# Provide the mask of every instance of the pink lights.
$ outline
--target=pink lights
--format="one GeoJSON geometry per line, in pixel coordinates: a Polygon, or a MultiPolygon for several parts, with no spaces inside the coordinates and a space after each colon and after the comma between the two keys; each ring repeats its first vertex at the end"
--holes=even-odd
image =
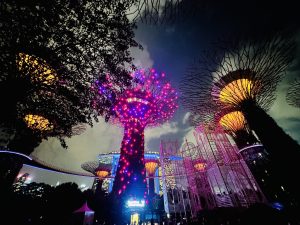
{"type": "Polygon", "coordinates": [[[114,110],[118,121],[124,125],[124,135],[121,148],[121,153],[114,185],[114,192],[120,195],[127,195],[138,198],[142,197],[146,198],[146,174],[144,156],[144,129],[148,126],[157,126],[163,123],[172,117],[178,106],[177,101],[177,93],[170,83],[164,80],[165,75],[164,73],[160,74],[153,69],[149,70],[141,70],[137,71],[131,75],[133,79],[133,83],[130,89],[126,90],[117,100],[113,110],[114,110]]]}
{"type": "Polygon", "coordinates": [[[178,106],[177,103],[178,96],[176,91],[171,87],[170,83],[164,80],[165,75],[164,73],[160,74],[153,69],[147,71],[141,70],[137,71],[131,75],[136,83],[134,83],[132,88],[124,92],[117,101],[114,109],[120,122],[124,124],[130,121],[134,121],[138,123],[141,127],[150,126],[156,126],[166,121],[172,117],[178,106]]]}

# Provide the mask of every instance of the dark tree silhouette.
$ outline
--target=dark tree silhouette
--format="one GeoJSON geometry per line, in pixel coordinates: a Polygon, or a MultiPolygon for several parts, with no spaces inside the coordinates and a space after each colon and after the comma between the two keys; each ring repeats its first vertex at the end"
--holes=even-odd
{"type": "Polygon", "coordinates": [[[284,132],[270,116],[266,112],[272,104],[275,98],[275,93],[277,85],[284,75],[286,70],[292,61],[295,46],[293,38],[278,34],[273,37],[262,40],[237,40],[217,44],[215,51],[203,54],[203,57],[199,60],[199,64],[189,69],[181,84],[182,96],[183,105],[195,114],[199,116],[229,110],[242,112],[250,129],[254,130],[261,142],[270,154],[270,159],[274,172],[278,177],[278,185],[288,190],[300,203],[300,197],[297,190],[300,189],[295,179],[297,168],[297,160],[300,155],[300,148],[297,142],[284,132]]]}
{"type": "Polygon", "coordinates": [[[91,1],[61,0],[53,2],[44,0],[27,2],[15,0],[3,0],[0,5],[1,22],[0,37],[0,91],[2,110],[1,109],[0,125],[4,127],[13,128],[14,133],[24,132],[41,138],[36,143],[37,145],[42,138],[52,136],[60,138],[64,147],[65,145],[63,139],[74,134],[73,127],[84,122],[92,125],[93,120],[99,115],[110,117],[112,101],[108,101],[106,94],[112,94],[116,89],[119,93],[128,85],[131,78],[128,74],[128,70],[131,66],[132,59],[129,53],[129,47],[135,47],[139,46],[133,39],[134,35],[133,30],[135,25],[129,22],[125,14],[127,3],[116,1],[91,1]],[[99,103],[97,110],[93,108],[92,101],[97,93],[91,91],[91,85],[96,79],[106,82],[111,92],[103,92],[100,98],[97,92],[99,103]],[[16,125],[16,119],[18,124],[23,122],[32,130],[32,134],[21,126],[16,125]]]}
{"type": "Polygon", "coordinates": [[[75,183],[64,183],[54,188],[55,189],[49,194],[48,199],[48,211],[47,220],[49,224],[55,224],[57,220],[58,221],[61,221],[62,225],[63,224],[67,222],[74,211],[82,206],[85,200],[85,196],[84,195],[78,187],[79,186],[75,183]]]}
{"type": "Polygon", "coordinates": [[[202,1],[194,0],[136,0],[132,0],[127,11],[127,15],[133,20],[147,24],[153,24],[157,25],[162,24],[170,24],[176,22],[181,21],[191,16],[196,13],[198,8],[202,7],[203,3],[202,1]]]}
{"type": "Polygon", "coordinates": [[[287,94],[286,99],[289,104],[294,106],[300,108],[300,79],[298,79],[293,82],[288,90],[287,94]]]}

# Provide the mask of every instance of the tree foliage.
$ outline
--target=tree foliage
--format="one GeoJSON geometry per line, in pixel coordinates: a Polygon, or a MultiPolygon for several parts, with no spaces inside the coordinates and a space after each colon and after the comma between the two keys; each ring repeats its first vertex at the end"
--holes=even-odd
{"type": "MultiPolygon", "coordinates": [[[[5,0],[0,2],[0,61],[1,65],[0,72],[0,103],[2,107],[0,123],[4,127],[13,127],[14,133],[31,132],[40,139],[52,136],[58,137],[62,140],[73,135],[73,126],[84,123],[92,125],[92,121],[100,115],[109,117],[111,112],[112,99],[108,98],[108,94],[119,94],[129,83],[131,78],[128,72],[132,67],[132,59],[128,48],[140,46],[133,38],[135,25],[128,20],[124,12],[128,4],[120,1],[62,0],[56,1],[36,0],[32,1],[10,0],[5,0]],[[36,115],[48,120],[51,129],[24,129],[24,117],[29,114],[36,115]],[[107,92],[101,93],[90,89],[96,79],[109,84],[107,92]],[[92,100],[96,94],[99,102],[97,110],[93,108],[92,100]]],[[[38,121],[32,121],[33,127],[38,125],[38,121]]]]}

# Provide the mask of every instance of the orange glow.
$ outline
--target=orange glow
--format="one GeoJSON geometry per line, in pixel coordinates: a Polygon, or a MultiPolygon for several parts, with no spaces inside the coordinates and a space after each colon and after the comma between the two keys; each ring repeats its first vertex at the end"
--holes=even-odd
{"type": "Polygon", "coordinates": [[[145,165],[146,170],[149,176],[153,176],[157,167],[158,167],[158,163],[154,161],[149,161],[151,162],[146,162],[145,165]]]}
{"type": "Polygon", "coordinates": [[[221,102],[225,103],[234,104],[232,105],[238,104],[242,101],[249,98],[249,97],[253,97],[252,91],[253,87],[253,82],[247,79],[238,79],[234,81],[233,81],[227,85],[220,91],[219,98],[221,102]]]}
{"type": "Polygon", "coordinates": [[[50,123],[49,120],[43,117],[38,115],[29,114],[24,117],[24,120],[29,128],[36,130],[45,131],[52,130],[53,128],[53,124],[50,123]]]}
{"type": "Polygon", "coordinates": [[[27,54],[23,53],[19,53],[17,61],[16,60],[17,66],[19,71],[25,74],[29,74],[31,76],[31,80],[33,81],[37,80],[45,84],[49,85],[54,83],[57,79],[57,75],[55,71],[46,63],[46,61],[34,56],[31,56],[27,54]]]}
{"type": "Polygon", "coordinates": [[[96,176],[97,174],[98,178],[102,179],[108,176],[109,172],[105,170],[98,170],[100,171],[96,171],[96,176]]]}
{"type": "Polygon", "coordinates": [[[194,167],[197,171],[203,172],[204,171],[206,167],[206,163],[202,162],[199,162],[195,164],[194,167]]]}
{"type": "Polygon", "coordinates": [[[219,122],[225,129],[230,130],[234,132],[244,129],[245,125],[245,119],[243,113],[239,111],[233,111],[235,112],[231,112],[227,114],[226,114],[222,117],[221,118],[219,122]]]}

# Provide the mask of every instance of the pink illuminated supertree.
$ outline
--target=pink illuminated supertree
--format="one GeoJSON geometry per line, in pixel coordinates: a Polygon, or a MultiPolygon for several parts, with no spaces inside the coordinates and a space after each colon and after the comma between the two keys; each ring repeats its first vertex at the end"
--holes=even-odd
{"type": "Polygon", "coordinates": [[[138,199],[146,198],[146,176],[144,156],[144,132],[145,128],[150,126],[154,127],[159,125],[170,119],[173,115],[178,106],[177,103],[177,93],[170,83],[164,80],[166,74],[157,72],[153,69],[149,70],[138,70],[132,74],[133,79],[133,83],[130,89],[126,90],[116,101],[114,108],[115,115],[115,119],[124,126],[124,135],[121,146],[120,157],[113,188],[115,195],[125,197],[140,198],[138,199]]]}

